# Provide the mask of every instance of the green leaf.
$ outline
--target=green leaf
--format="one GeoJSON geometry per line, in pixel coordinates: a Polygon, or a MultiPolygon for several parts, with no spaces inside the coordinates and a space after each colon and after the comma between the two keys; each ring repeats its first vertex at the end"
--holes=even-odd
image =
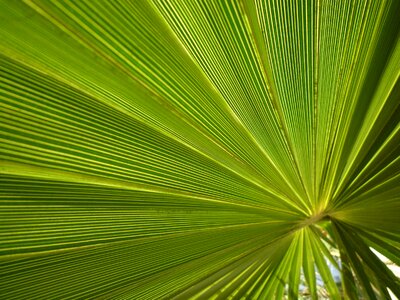
{"type": "Polygon", "coordinates": [[[2,0],[0,7],[0,299],[296,299],[308,296],[315,300],[328,294],[331,299],[357,299],[362,295],[372,299],[389,298],[389,291],[400,297],[399,279],[370,249],[376,249],[396,264],[400,264],[400,76],[399,1],[333,1],[234,0],[230,1],[96,0],[2,0]],[[335,282],[331,268],[340,270],[342,282],[335,282]]]}

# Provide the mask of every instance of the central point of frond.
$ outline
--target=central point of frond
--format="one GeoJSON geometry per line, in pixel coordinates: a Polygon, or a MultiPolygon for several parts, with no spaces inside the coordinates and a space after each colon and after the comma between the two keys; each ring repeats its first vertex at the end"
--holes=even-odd
{"type": "Polygon", "coordinates": [[[329,219],[329,215],[325,213],[321,212],[322,213],[312,215],[308,218],[300,222],[300,227],[306,227],[317,223],[323,220],[327,220],[329,219]]]}

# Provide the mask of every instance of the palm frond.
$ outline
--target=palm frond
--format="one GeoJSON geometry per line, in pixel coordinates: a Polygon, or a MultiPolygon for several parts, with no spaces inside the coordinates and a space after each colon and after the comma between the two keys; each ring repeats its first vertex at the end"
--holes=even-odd
{"type": "Polygon", "coordinates": [[[0,140],[0,298],[9,299],[274,299],[298,299],[303,296],[319,300],[323,287],[332,299],[386,299],[392,293],[400,298],[400,280],[376,255],[373,249],[400,265],[400,2],[395,0],[379,1],[319,1],[243,0],[227,1],[141,0],[135,1],[3,0],[0,4],[0,140]],[[342,279],[335,278],[331,268],[339,270],[342,279]]]}

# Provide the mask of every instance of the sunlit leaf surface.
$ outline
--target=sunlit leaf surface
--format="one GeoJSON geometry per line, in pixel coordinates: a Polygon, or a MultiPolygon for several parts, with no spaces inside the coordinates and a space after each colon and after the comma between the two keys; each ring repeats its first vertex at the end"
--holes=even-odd
{"type": "Polygon", "coordinates": [[[321,287],[330,299],[387,299],[391,293],[400,297],[400,281],[371,249],[375,249],[396,264],[400,262],[400,2],[396,0],[315,0],[311,1],[251,0],[112,0],[1,0],[0,5],[0,172],[0,299],[249,299],[322,299],[321,287]],[[332,272],[332,267],[342,271],[339,282],[332,272]]]}

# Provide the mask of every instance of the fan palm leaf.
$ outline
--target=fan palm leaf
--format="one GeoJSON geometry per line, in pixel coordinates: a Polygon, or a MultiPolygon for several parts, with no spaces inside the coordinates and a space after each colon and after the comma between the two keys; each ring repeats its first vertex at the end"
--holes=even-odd
{"type": "Polygon", "coordinates": [[[297,299],[305,295],[304,285],[311,299],[319,299],[322,285],[332,299],[384,299],[393,294],[400,298],[400,280],[377,256],[375,250],[400,265],[400,2],[395,0],[375,1],[316,1],[246,0],[225,1],[143,0],[134,1],[4,0],[0,4],[0,83],[1,131],[0,166],[0,299],[297,299]],[[332,268],[340,270],[341,280],[335,278],[332,268]]]}

